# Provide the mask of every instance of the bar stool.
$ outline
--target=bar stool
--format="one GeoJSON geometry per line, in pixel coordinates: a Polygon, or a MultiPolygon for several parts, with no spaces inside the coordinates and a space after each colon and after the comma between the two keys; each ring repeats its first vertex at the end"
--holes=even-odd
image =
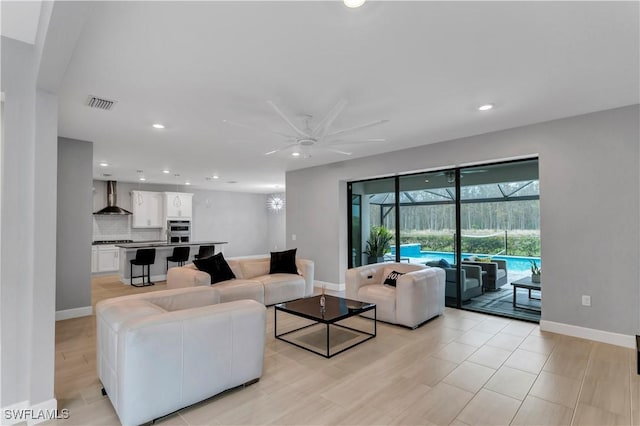
{"type": "Polygon", "coordinates": [[[203,245],[199,246],[199,252],[193,257],[196,259],[201,259],[210,257],[214,255],[215,253],[215,245],[203,245]]]}
{"type": "Polygon", "coordinates": [[[182,267],[186,261],[188,261],[189,256],[190,252],[190,246],[183,246],[181,247],[174,247],[172,255],[166,258],[166,269],[168,272],[168,267],[169,261],[178,263],[182,267]]]}
{"type": "Polygon", "coordinates": [[[149,249],[140,249],[136,250],[136,257],[130,260],[130,281],[131,285],[135,287],[141,287],[154,285],[154,283],[150,281],[150,265],[154,264],[155,260],[156,248],[151,248],[149,249]],[[142,270],[143,274],[139,276],[133,276],[133,265],[142,266],[142,270]],[[139,278],[143,277],[142,284],[134,284],[133,281],[134,278],[139,278]],[[145,275],[145,266],[147,266],[147,274],[145,275]],[[147,277],[147,284],[145,284],[145,276],[147,277]]]}

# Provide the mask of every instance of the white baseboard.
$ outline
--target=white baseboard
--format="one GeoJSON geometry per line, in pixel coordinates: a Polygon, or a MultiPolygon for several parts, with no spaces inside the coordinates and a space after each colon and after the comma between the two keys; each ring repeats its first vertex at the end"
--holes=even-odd
{"type": "Polygon", "coordinates": [[[66,410],[57,411],[57,400],[54,398],[31,406],[29,401],[24,401],[2,408],[2,425],[12,425],[20,423],[29,425],[33,425],[58,418],[64,418],[70,414],[66,410]]]}
{"type": "Polygon", "coordinates": [[[331,283],[317,280],[314,280],[314,287],[322,289],[323,285],[326,290],[337,291],[345,291],[346,287],[344,283],[342,284],[331,283]]]}
{"type": "Polygon", "coordinates": [[[56,321],[64,320],[74,318],[88,316],[92,315],[93,311],[92,310],[92,306],[87,306],[83,307],[58,311],[56,311],[56,321]]]}
{"type": "Polygon", "coordinates": [[[595,341],[629,348],[636,348],[635,336],[622,334],[572,325],[550,321],[542,320],[540,322],[540,330],[545,331],[552,332],[595,341]]]}
{"type": "Polygon", "coordinates": [[[24,419],[20,418],[20,413],[29,408],[29,401],[22,401],[2,408],[2,420],[1,424],[4,426],[7,425],[11,425],[19,423],[24,422],[24,419]]]}
{"type": "Polygon", "coordinates": [[[65,418],[65,415],[57,411],[57,400],[54,398],[31,406],[31,410],[33,414],[32,419],[28,420],[27,422],[28,426],[33,425],[54,419],[59,418],[65,418]]]}

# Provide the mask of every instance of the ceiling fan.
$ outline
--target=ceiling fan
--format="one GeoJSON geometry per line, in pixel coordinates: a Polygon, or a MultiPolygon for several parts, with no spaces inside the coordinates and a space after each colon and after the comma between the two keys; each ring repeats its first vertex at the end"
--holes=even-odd
{"type": "MultiPolygon", "coordinates": [[[[294,156],[311,157],[309,149],[323,149],[327,151],[344,155],[352,155],[352,152],[334,148],[335,146],[374,142],[384,142],[385,138],[361,139],[343,139],[344,136],[357,131],[385,123],[390,120],[378,120],[355,126],[338,130],[331,130],[331,126],[348,103],[344,100],[340,100],[327,114],[326,116],[312,127],[311,122],[313,117],[309,115],[305,116],[305,125],[302,129],[283,113],[273,101],[267,101],[268,105],[280,116],[293,132],[291,134],[270,130],[266,130],[285,138],[283,141],[286,145],[264,153],[267,156],[291,149],[294,156]]],[[[253,127],[231,121],[223,120],[228,124],[245,128],[253,127]]]]}
{"type": "MultiPolygon", "coordinates": [[[[435,175],[436,176],[446,176],[447,178],[447,182],[450,183],[454,183],[455,181],[455,172],[451,170],[441,172],[435,175]]],[[[472,169],[468,170],[460,170],[461,178],[463,178],[465,174],[484,173],[488,171],[484,169],[472,169]]]]}

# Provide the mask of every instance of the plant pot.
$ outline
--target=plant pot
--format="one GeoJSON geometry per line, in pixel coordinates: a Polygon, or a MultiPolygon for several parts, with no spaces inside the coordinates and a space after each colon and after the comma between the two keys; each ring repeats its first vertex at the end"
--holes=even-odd
{"type": "Polygon", "coordinates": [[[531,277],[531,281],[534,283],[540,283],[541,281],[541,275],[539,274],[532,274],[531,277]]]}
{"type": "Polygon", "coordinates": [[[367,261],[368,264],[372,264],[384,262],[384,256],[368,256],[367,261]]]}

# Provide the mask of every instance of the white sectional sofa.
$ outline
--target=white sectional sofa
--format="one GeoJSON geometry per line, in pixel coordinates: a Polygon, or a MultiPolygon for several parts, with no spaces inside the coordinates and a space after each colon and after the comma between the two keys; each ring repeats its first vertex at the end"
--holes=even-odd
{"type": "Polygon", "coordinates": [[[440,268],[431,268],[421,265],[405,263],[386,262],[349,269],[346,273],[346,298],[377,304],[377,320],[401,325],[411,328],[415,328],[432,318],[443,313],[445,306],[445,271],[440,268]],[[393,270],[404,274],[397,278],[395,287],[384,285],[386,275],[393,270]]]}
{"type": "MultiPolygon", "coordinates": [[[[314,271],[314,262],[306,259],[296,259],[296,265],[300,275],[283,273],[269,274],[270,266],[270,257],[264,258],[249,258],[227,259],[228,263],[237,279],[233,279],[216,283],[212,287],[219,291],[221,302],[245,299],[250,299],[258,301],[266,305],[271,305],[313,295],[314,271]]],[[[180,267],[169,268],[167,275],[167,288],[171,289],[198,286],[207,286],[211,285],[211,276],[206,272],[198,270],[193,263],[180,267]]]]}
{"type": "Polygon", "coordinates": [[[242,300],[220,304],[220,294],[215,288],[207,286],[147,293],[109,299],[99,302],[96,307],[97,345],[97,363],[98,375],[120,420],[123,425],[136,425],[148,422],[237,386],[257,380],[262,376],[265,339],[266,307],[254,300],[242,300]]]}

